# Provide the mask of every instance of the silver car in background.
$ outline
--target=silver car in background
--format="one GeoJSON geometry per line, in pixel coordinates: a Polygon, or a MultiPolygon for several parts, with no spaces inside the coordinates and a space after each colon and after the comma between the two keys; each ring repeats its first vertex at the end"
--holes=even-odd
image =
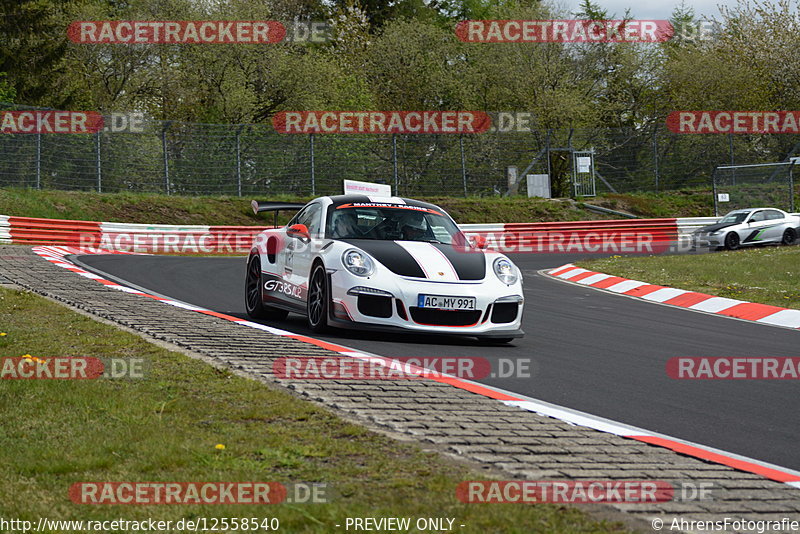
{"type": "Polygon", "coordinates": [[[699,229],[695,233],[695,242],[698,247],[706,246],[712,248],[724,247],[729,250],[734,250],[744,246],[766,244],[780,244],[789,245],[793,244],[800,233],[800,215],[788,213],[776,208],[749,208],[731,211],[716,223],[699,229]]]}

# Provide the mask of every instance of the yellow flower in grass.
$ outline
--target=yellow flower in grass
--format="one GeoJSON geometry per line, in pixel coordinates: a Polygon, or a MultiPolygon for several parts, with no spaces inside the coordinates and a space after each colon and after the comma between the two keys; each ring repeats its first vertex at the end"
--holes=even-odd
{"type": "Polygon", "coordinates": [[[226,446],[223,444],[216,444],[215,447],[215,449],[220,450],[225,450],[226,446]]]}
{"type": "Polygon", "coordinates": [[[4,332],[0,332],[0,337],[8,336],[6,335],[8,334],[4,332]]]}

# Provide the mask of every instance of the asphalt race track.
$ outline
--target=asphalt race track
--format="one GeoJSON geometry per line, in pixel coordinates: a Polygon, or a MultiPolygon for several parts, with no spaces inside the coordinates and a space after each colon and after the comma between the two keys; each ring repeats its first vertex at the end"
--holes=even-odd
{"type": "MultiPolygon", "coordinates": [[[[664,368],[668,358],[680,356],[800,357],[800,332],[664,306],[556,281],[539,275],[536,271],[578,260],[576,255],[512,254],[512,258],[525,273],[525,337],[505,346],[483,346],[470,339],[372,334],[344,331],[319,338],[384,356],[481,356],[489,358],[531,359],[534,377],[527,379],[486,378],[482,382],[524,395],[800,471],[800,439],[798,383],[790,380],[756,381],[715,380],[687,381],[669,379],[664,368]]],[[[129,255],[79,256],[79,261],[93,270],[166,296],[246,319],[243,302],[245,258],[211,258],[129,255]]],[[[291,314],[287,320],[268,324],[298,333],[309,334],[303,317],[291,314]]]]}

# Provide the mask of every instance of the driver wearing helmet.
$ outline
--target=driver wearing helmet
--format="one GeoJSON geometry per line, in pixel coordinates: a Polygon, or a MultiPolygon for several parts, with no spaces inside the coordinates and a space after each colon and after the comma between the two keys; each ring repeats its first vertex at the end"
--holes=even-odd
{"type": "Polygon", "coordinates": [[[338,210],[334,213],[332,238],[357,238],[360,233],[358,229],[358,217],[354,210],[350,209],[345,209],[341,210],[338,210]]]}
{"type": "Polygon", "coordinates": [[[414,241],[419,240],[424,237],[427,232],[427,225],[423,213],[416,211],[410,211],[405,213],[400,223],[401,234],[403,240],[414,241]]]}

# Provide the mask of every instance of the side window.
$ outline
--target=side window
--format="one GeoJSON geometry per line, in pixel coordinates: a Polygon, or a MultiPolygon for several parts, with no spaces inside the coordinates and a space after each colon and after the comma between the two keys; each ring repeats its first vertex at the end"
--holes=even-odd
{"type": "Polygon", "coordinates": [[[768,210],[767,213],[767,218],[770,220],[778,220],[783,219],[783,215],[781,212],[774,210],[768,210]]]}
{"type": "Polygon", "coordinates": [[[750,222],[757,222],[764,221],[765,219],[765,212],[763,211],[758,211],[751,217],[750,222]]]}
{"type": "Polygon", "coordinates": [[[299,213],[295,224],[303,224],[307,226],[312,237],[318,237],[321,226],[321,208],[319,204],[312,204],[299,213]]]}

